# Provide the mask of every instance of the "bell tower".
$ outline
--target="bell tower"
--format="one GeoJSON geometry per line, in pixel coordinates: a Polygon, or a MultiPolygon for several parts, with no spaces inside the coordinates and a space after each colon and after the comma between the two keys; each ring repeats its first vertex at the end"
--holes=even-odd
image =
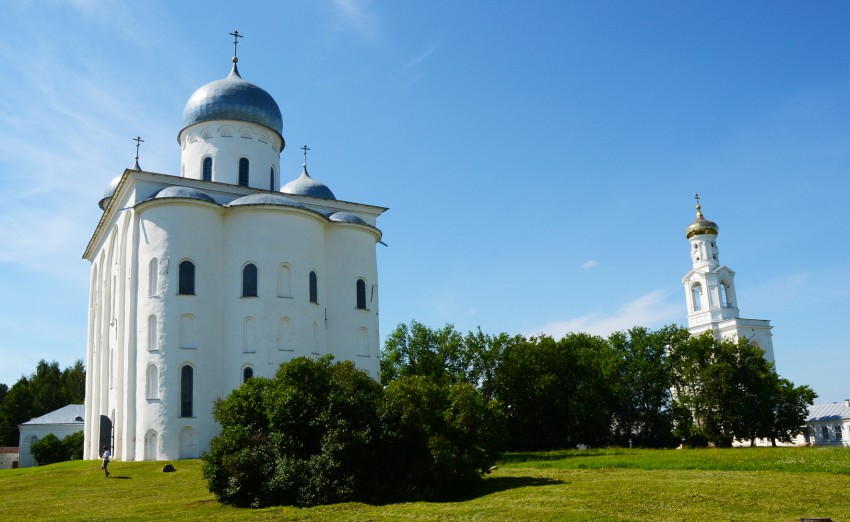
{"type": "Polygon", "coordinates": [[[717,338],[730,338],[736,341],[745,338],[765,351],[765,357],[770,361],[774,360],[771,327],[768,320],[744,319],[740,318],[734,278],[735,272],[720,263],[717,242],[719,228],[717,224],[705,218],[702,213],[698,194],[695,194],[697,217],[686,229],[686,236],[690,244],[692,267],[682,280],[685,290],[688,313],[688,329],[692,335],[697,336],[708,330],[712,330],[717,338]]]}

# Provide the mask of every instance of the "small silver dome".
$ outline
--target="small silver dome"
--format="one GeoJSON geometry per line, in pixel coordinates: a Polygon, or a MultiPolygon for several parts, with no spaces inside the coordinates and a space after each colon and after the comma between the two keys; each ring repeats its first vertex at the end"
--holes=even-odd
{"type": "Polygon", "coordinates": [[[99,201],[98,206],[103,210],[105,210],[114,194],[123,175],[123,174],[117,176],[110,181],[106,188],[104,192],[103,198],[99,201]]]}
{"type": "Polygon", "coordinates": [[[341,212],[332,213],[329,217],[330,221],[337,222],[356,224],[370,226],[363,219],[355,215],[345,212],[341,212]]]}
{"type": "Polygon", "coordinates": [[[296,179],[285,184],[281,189],[282,193],[310,196],[316,198],[332,200],[336,200],[332,191],[324,184],[311,178],[307,172],[306,165],[304,165],[301,175],[296,179]]]}
{"type": "Polygon", "coordinates": [[[282,116],[279,107],[270,94],[263,89],[242,79],[235,64],[228,78],[211,82],[197,89],[189,99],[183,111],[183,129],[197,123],[218,120],[230,120],[254,123],[267,127],[282,137],[282,116]]]}
{"type": "Polygon", "coordinates": [[[236,206],[251,205],[271,205],[291,207],[303,209],[308,209],[304,205],[292,200],[279,195],[258,193],[245,196],[233,200],[228,206],[232,207],[236,206]]]}
{"type": "Polygon", "coordinates": [[[182,186],[169,186],[157,192],[152,199],[180,198],[187,199],[196,199],[212,203],[216,203],[214,199],[205,193],[196,189],[182,186]]]}

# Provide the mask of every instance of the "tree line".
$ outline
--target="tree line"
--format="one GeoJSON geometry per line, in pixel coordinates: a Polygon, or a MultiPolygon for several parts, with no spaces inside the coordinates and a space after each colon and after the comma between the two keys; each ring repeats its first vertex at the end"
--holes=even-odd
{"type": "Polygon", "coordinates": [[[466,383],[481,391],[487,400],[495,400],[507,419],[507,447],[511,450],[545,450],[569,448],[579,445],[610,446],[672,447],[681,444],[730,446],[734,440],[755,442],[756,437],[776,442],[791,442],[800,432],[816,395],[809,386],[799,386],[779,376],[761,349],[744,341],[718,340],[709,332],[693,338],[686,329],[670,325],[653,331],[639,326],[606,338],[573,332],[558,340],[545,335],[529,337],[485,334],[480,330],[463,335],[451,325],[433,329],[415,321],[400,325],[387,337],[381,356],[381,380],[385,386],[400,378],[417,375],[441,383],[466,383]]]}
{"type": "Polygon", "coordinates": [[[85,397],[85,369],[82,361],[78,360],[72,365],[61,371],[57,361],[49,362],[40,359],[35,372],[28,377],[22,376],[11,388],[0,382],[0,442],[0,446],[19,446],[19,425],[30,420],[70,404],[83,404],[85,397]]]}

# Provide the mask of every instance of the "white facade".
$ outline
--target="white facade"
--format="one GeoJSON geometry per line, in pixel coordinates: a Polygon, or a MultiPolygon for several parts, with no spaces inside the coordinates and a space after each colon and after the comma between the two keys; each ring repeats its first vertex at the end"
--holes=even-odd
{"type": "Polygon", "coordinates": [[[266,92],[242,80],[235,68],[229,77],[200,87],[184,109],[184,127],[177,136],[181,147],[181,177],[128,169],[109,187],[101,205],[105,211],[83,256],[92,262],[87,361],[85,458],[96,458],[102,445],[111,445],[114,457],[121,460],[166,460],[199,457],[220,429],[211,416],[211,406],[251,376],[273,377],[280,364],[298,356],[334,355],[336,360],[350,360],[375,379],[379,379],[379,350],[376,243],[382,236],[375,223],[386,208],[337,200],[329,189],[305,173],[279,191],[280,153],[284,147],[277,105],[266,92]]]}
{"type": "Polygon", "coordinates": [[[84,405],[69,405],[28,421],[19,426],[18,467],[31,467],[37,464],[30,452],[31,445],[52,433],[60,440],[67,436],[84,430],[84,422],[83,418],[84,410],[84,405]]]}
{"type": "Polygon", "coordinates": [[[699,203],[697,203],[697,216],[695,221],[688,226],[686,234],[689,241],[693,268],[681,279],[685,289],[688,314],[688,329],[692,335],[697,336],[710,329],[718,339],[728,338],[736,342],[740,339],[745,339],[764,350],[766,360],[774,361],[771,327],[768,320],[746,319],[740,318],[734,280],[735,272],[719,262],[719,254],[716,240],[719,230],[717,225],[703,217],[699,203]]]}

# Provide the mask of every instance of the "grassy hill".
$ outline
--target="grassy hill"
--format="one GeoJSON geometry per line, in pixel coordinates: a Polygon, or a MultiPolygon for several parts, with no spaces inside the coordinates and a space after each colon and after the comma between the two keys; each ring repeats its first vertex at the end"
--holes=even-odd
{"type": "Polygon", "coordinates": [[[170,519],[187,520],[424,520],[619,520],[627,521],[689,520],[793,521],[805,517],[831,517],[834,521],[850,520],[850,448],[754,448],[718,450],[634,450],[614,449],[506,455],[498,470],[486,478],[478,495],[459,502],[409,503],[374,506],[354,503],[305,509],[273,508],[258,510],[238,509],[220,505],[205,487],[199,461],[175,461],[176,473],[161,473],[163,462],[126,463],[116,461],[111,464],[112,477],[104,479],[96,461],[80,461],[16,470],[0,470],[0,520],[128,520],[170,519]]]}

